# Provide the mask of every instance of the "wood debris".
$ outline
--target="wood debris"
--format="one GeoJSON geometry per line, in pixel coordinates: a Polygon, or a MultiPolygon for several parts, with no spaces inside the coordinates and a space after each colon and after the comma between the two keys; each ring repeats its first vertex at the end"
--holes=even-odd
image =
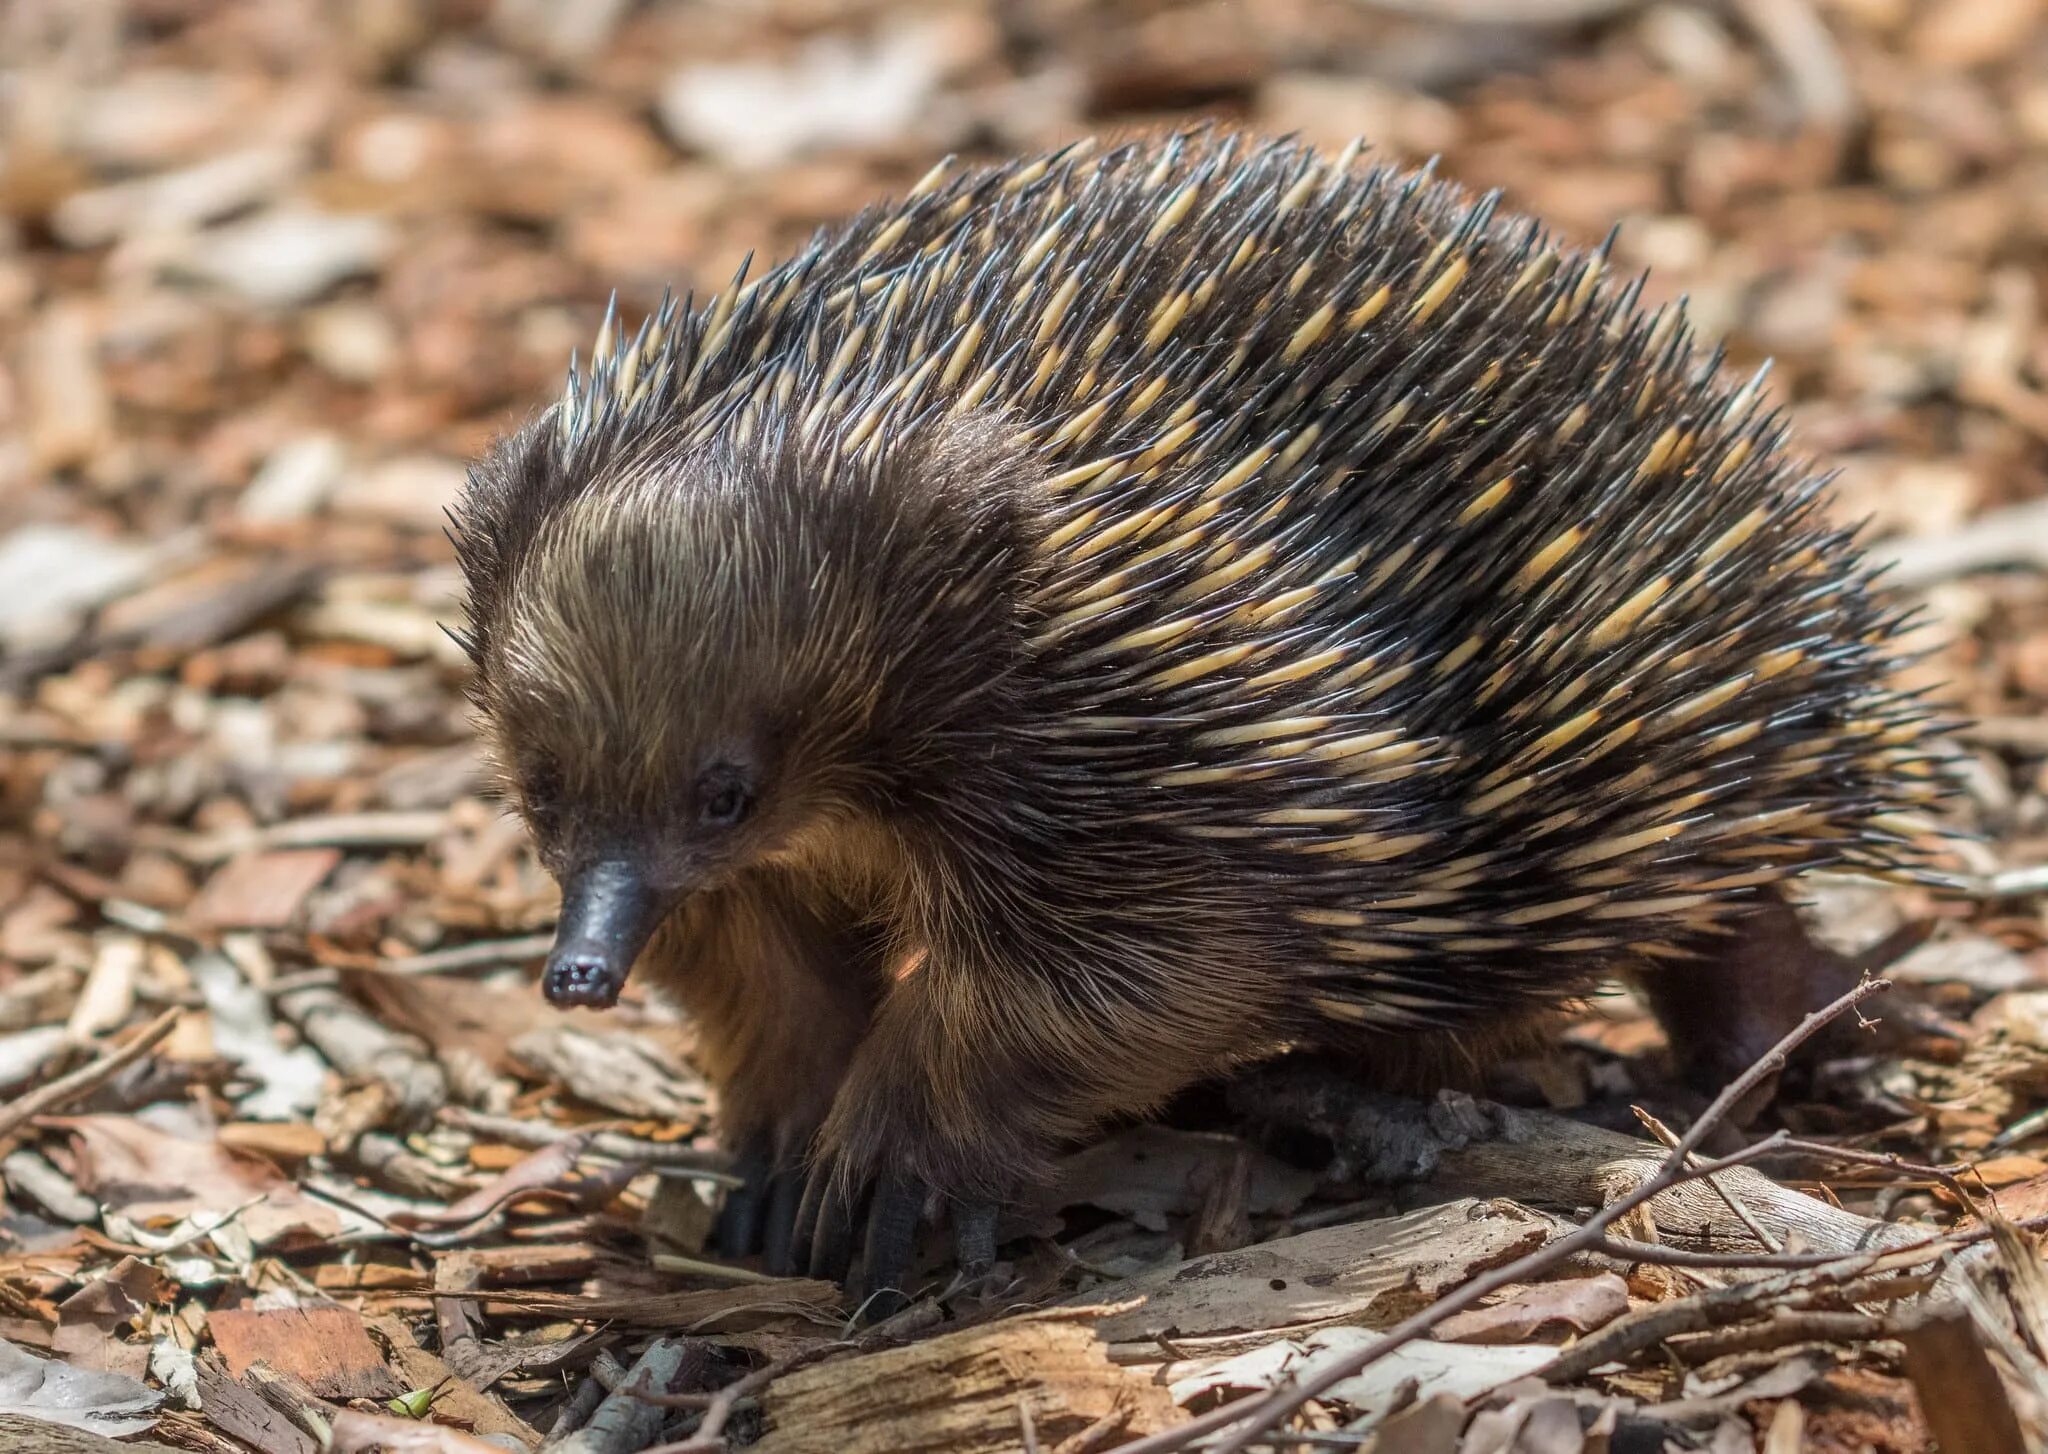
{"type": "Polygon", "coordinates": [[[940,1336],[901,1348],[793,1372],[773,1385],[761,1397],[767,1427],[756,1447],[766,1454],[890,1454],[975,1454],[1019,1448],[1021,1406],[1027,1409],[1037,1436],[1052,1448],[1105,1420],[1105,1435],[1146,1436],[1181,1422],[1172,1398],[1151,1380],[1112,1366],[1094,1332],[1082,1321],[1020,1318],[940,1336]]]}

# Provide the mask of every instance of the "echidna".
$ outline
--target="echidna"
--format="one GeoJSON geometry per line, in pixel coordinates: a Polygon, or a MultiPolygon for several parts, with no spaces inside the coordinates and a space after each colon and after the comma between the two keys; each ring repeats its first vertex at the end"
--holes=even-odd
{"type": "Polygon", "coordinates": [[[1616,972],[1690,955],[1789,876],[1829,863],[1911,872],[1927,806],[1945,792],[1933,714],[1891,681],[1903,616],[1876,595],[1854,539],[1823,517],[1825,482],[1782,451],[1780,422],[1693,345],[1680,307],[1648,312],[1588,254],[1445,183],[1298,146],[1207,131],[931,177],[701,306],[666,304],[628,340],[611,318],[561,400],[477,467],[457,516],[481,715],[504,778],[565,898],[545,990],[558,1004],[610,1004],[637,960],[695,1016],[730,1134],[764,1183],[728,1208],[725,1245],[843,1273],[858,1206],[866,1205],[868,1283],[897,1279],[919,1217],[949,1206],[964,1257],[987,1258],[993,1209],[1042,1176],[1057,1146],[1229,1066],[1295,1043],[1383,1058],[1400,1046],[1507,1026],[1616,972]]]}

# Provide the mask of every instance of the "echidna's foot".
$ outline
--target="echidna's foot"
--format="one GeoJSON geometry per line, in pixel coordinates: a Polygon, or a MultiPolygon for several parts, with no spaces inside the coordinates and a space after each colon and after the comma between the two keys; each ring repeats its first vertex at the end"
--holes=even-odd
{"type": "Polygon", "coordinates": [[[811,1170],[800,1199],[792,1236],[792,1260],[811,1277],[845,1283],[851,1266],[856,1218],[866,1202],[864,1192],[850,1193],[832,1160],[823,1157],[811,1170]]]}
{"type": "Polygon", "coordinates": [[[1295,1055],[1248,1071],[1230,1081],[1227,1098],[1234,1111],[1268,1127],[1306,1132],[1327,1142],[1332,1157],[1323,1174],[1334,1181],[1359,1181],[1382,1187],[1396,1187],[1431,1178],[1445,1155],[1491,1133],[1488,1109],[1468,1096],[1446,1091],[1426,1100],[1382,1092],[1361,1083],[1334,1057],[1295,1055]]]}
{"type": "Polygon", "coordinates": [[[859,1273],[849,1287],[850,1298],[872,1319],[884,1318],[909,1303],[904,1290],[910,1279],[917,1247],[917,1236],[927,1198],[913,1181],[894,1172],[881,1175],[871,1195],[868,1211],[864,1252],[859,1273]]]}
{"type": "Polygon", "coordinates": [[[921,1232],[941,1205],[950,1206],[949,1219],[961,1278],[968,1281],[986,1274],[995,1262],[999,1205],[993,1201],[954,1201],[900,1172],[885,1172],[851,1195],[828,1163],[813,1168],[794,1224],[794,1256],[812,1276],[841,1282],[864,1321],[879,1321],[909,1303],[921,1232]]]}
{"type": "Polygon", "coordinates": [[[764,1135],[745,1140],[734,1159],[734,1172],[745,1181],[728,1193],[712,1236],[712,1248],[721,1256],[734,1259],[760,1254],[765,1272],[783,1277],[794,1271],[792,1252],[799,1201],[805,1184],[801,1166],[776,1155],[774,1138],[764,1135]]]}

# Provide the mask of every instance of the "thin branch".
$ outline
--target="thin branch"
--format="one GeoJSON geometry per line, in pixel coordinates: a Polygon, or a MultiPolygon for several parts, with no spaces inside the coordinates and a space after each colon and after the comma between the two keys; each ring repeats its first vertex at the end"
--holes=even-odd
{"type": "Polygon", "coordinates": [[[648,1449],[644,1454],[721,1454],[725,1447],[724,1426],[743,1401],[754,1397],[784,1375],[837,1353],[864,1346],[855,1342],[837,1342],[822,1344],[768,1364],[712,1393],[664,1395],[630,1384],[621,1393],[664,1408],[703,1408],[704,1414],[696,1429],[687,1438],[648,1449]]]}
{"type": "Polygon", "coordinates": [[[1792,1273],[1716,1289],[1675,1302],[1652,1305],[1629,1312],[1564,1351],[1557,1360],[1538,1372],[1552,1386],[1562,1385],[1680,1334],[1699,1332],[1753,1320],[1759,1313],[1827,1311],[1912,1297],[1934,1285],[1937,1273],[1870,1275],[1872,1268],[1848,1266],[1828,1274],[1792,1273]]]}
{"type": "Polygon", "coordinates": [[[1697,1367],[1723,1356],[1777,1349],[1803,1343],[1862,1344],[1899,1337],[1907,1322],[1899,1317],[1838,1310],[1793,1311],[1773,1310],[1762,1320],[1730,1328],[1714,1330],[1669,1345],[1687,1366],[1697,1367]]]}
{"type": "Polygon", "coordinates": [[[1364,8],[1441,23],[1494,26],[1571,27],[1610,20],[1646,8],[1646,0],[1357,0],[1364,8]]]}
{"type": "MultiPolygon", "coordinates": [[[[1757,1219],[1747,1206],[1716,1178],[1708,1177],[1707,1184],[1757,1240],[1768,1254],[1783,1253],[1783,1246],[1757,1219]]],[[[1660,1120],[1642,1107],[1631,1107],[1639,1122],[1667,1149],[1676,1148],[1679,1138],[1660,1120]]],[[[1694,1155],[1688,1157],[1688,1165],[1697,1166],[1699,1158],[1694,1155]]]]}
{"type": "Polygon", "coordinates": [[[1903,1176],[1930,1179],[1947,1188],[1972,1215],[1982,1216],[1982,1211],[1960,1179],[1965,1175],[1976,1175],[1975,1163],[1959,1162],[1940,1165],[1910,1162],[1891,1153],[1867,1151],[1793,1136],[1783,1143],[1785,1150],[1816,1158],[1833,1160],[1843,1164],[1875,1167],[1893,1171],[1903,1176]]]}
{"type": "Polygon", "coordinates": [[[171,1033],[184,1011],[175,1007],[164,1012],[127,1045],[115,1049],[41,1087],[25,1093],[0,1110],[0,1145],[39,1116],[47,1115],[93,1092],[154,1049],[171,1033]]]}
{"type": "Polygon", "coordinates": [[[1769,1253],[1702,1251],[1640,1241],[1625,1237],[1607,1236],[1592,1243],[1584,1250],[1631,1263],[1709,1270],[1804,1270],[1826,1267],[1868,1254],[1863,1252],[1769,1253]]]}
{"type": "Polygon", "coordinates": [[[376,968],[382,973],[417,976],[455,974],[495,969],[505,965],[539,958],[547,954],[553,943],[553,932],[497,940],[483,941],[406,957],[380,961],[376,968]]]}

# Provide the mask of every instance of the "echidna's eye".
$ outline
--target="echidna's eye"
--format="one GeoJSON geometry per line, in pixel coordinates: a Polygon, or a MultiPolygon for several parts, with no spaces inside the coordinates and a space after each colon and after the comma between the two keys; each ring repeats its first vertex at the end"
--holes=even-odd
{"type": "Polygon", "coordinates": [[[559,805],[562,781],[558,767],[550,760],[543,759],[530,762],[522,775],[522,797],[528,813],[538,821],[552,819],[559,805]]]}
{"type": "Polygon", "coordinates": [[[698,779],[696,790],[699,818],[705,825],[723,827],[735,825],[745,817],[752,807],[752,795],[744,770],[730,764],[720,763],[706,770],[698,779]]]}

